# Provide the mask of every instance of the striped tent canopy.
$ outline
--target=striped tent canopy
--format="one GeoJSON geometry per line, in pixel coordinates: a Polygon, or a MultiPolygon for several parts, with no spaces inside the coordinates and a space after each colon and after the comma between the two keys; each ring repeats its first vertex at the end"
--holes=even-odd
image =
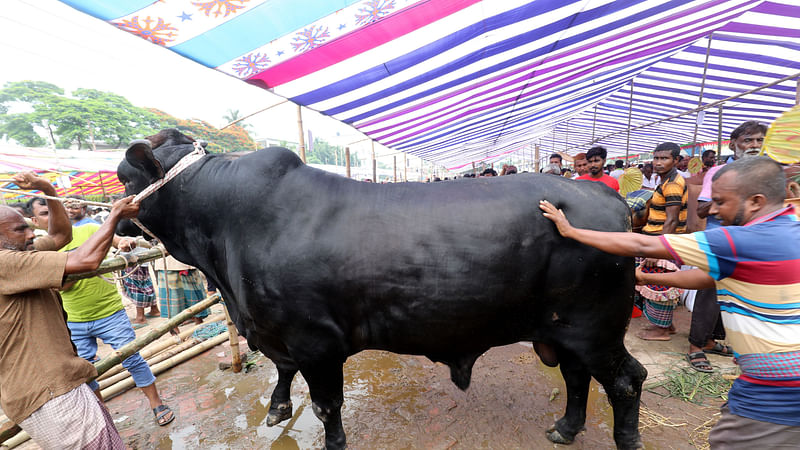
{"type": "MultiPolygon", "coordinates": [[[[595,141],[607,147],[611,155],[648,152],[659,142],[670,140],[681,144],[718,140],[719,112],[717,108],[644,127],[650,123],[740,93],[800,71],[800,7],[795,0],[447,0],[193,0],[164,2],[149,0],[61,0],[78,9],[204,65],[263,88],[350,125],[381,144],[451,168],[479,161],[492,161],[530,153],[534,143],[546,153],[584,151],[595,141]]],[[[769,121],[794,104],[794,81],[787,81],[767,90],[724,103],[721,115],[723,137],[745,119],[769,121]]]]}
{"type": "MultiPolygon", "coordinates": [[[[107,196],[124,193],[124,188],[117,178],[116,167],[124,157],[124,152],[116,151],[90,151],[53,150],[36,148],[0,147],[0,179],[10,179],[15,173],[32,171],[48,179],[55,185],[59,196],[73,195],[94,196],[107,196]]],[[[3,198],[7,201],[24,201],[29,198],[15,193],[3,192],[3,198]]],[[[0,186],[4,189],[18,190],[17,186],[12,182],[2,182],[0,186]]]]}

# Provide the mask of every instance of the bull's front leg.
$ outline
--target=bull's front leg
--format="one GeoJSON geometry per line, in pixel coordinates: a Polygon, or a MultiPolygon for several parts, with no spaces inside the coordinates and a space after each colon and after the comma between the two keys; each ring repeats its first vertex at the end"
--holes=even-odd
{"type": "Polygon", "coordinates": [[[312,402],[312,410],[319,420],[323,423],[325,431],[325,448],[329,450],[337,450],[346,448],[346,438],[341,417],[341,408],[343,404],[343,375],[342,371],[343,361],[336,362],[326,361],[318,361],[310,367],[301,366],[300,370],[308,385],[312,402]]]}
{"type": "Polygon", "coordinates": [[[578,358],[561,350],[558,354],[558,360],[560,364],[560,369],[566,385],[567,402],[565,414],[552,426],[547,431],[547,436],[550,441],[561,444],[568,444],[572,443],[576,435],[585,428],[586,409],[590,384],[591,374],[578,358]]]}
{"type": "Polygon", "coordinates": [[[267,426],[273,426],[292,417],[293,407],[290,396],[291,384],[295,375],[298,370],[296,367],[278,366],[278,381],[271,396],[270,406],[266,422],[267,426]]]}

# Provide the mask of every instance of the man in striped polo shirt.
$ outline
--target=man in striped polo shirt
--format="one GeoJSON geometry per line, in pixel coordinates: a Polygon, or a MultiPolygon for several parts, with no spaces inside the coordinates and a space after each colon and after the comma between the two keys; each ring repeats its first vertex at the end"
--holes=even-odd
{"type": "MultiPolygon", "coordinates": [[[[659,235],[686,232],[688,193],[686,181],[677,171],[677,164],[680,158],[680,148],[678,144],[670,142],[658,144],[653,153],[653,165],[661,180],[655,189],[650,202],[647,223],[641,232],[648,235],[659,235]]],[[[651,325],[637,336],[643,340],[671,340],[670,335],[676,331],[672,323],[674,311],[680,298],[680,290],[659,285],[654,284],[636,287],[638,292],[644,297],[644,315],[651,325]]],[[[671,261],[646,258],[641,264],[646,272],[660,273],[678,270],[678,266],[671,261]]]]}
{"type": "Polygon", "coordinates": [[[610,253],[625,256],[670,257],[700,268],[671,274],[637,274],[637,283],[656,283],[694,289],[716,287],[728,339],[733,345],[742,374],[733,384],[719,421],[708,438],[712,448],[795,448],[800,440],[800,223],[792,207],[784,207],[785,181],[781,166],[765,156],[736,160],[721,169],[713,177],[711,213],[721,221],[722,227],[686,235],[665,235],[657,237],[627,233],[608,233],[573,228],[562,212],[544,200],[541,205],[546,217],[554,221],[561,235],[610,253]]]}

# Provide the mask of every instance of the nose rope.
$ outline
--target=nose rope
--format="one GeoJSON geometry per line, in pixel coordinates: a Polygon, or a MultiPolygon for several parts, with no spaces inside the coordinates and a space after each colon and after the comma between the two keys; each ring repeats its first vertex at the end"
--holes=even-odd
{"type": "MultiPolygon", "coordinates": [[[[163,178],[156,181],[135,196],[132,202],[140,202],[149,196],[158,189],[181,173],[185,169],[205,156],[207,151],[196,141],[193,144],[195,150],[186,155],[176,164],[171,168],[163,178]]],[[[130,220],[145,232],[156,238],[158,237],[141,223],[136,217],[130,220]]]]}

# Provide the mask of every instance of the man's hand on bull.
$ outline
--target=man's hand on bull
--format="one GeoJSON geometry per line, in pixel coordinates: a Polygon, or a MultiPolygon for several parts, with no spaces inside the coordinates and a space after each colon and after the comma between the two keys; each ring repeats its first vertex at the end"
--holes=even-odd
{"type": "Polygon", "coordinates": [[[129,219],[134,218],[138,215],[139,209],[139,203],[134,203],[133,200],[134,196],[129,196],[116,201],[113,203],[112,208],[110,215],[118,216],[122,219],[129,219]]]}
{"type": "Polygon", "coordinates": [[[570,237],[570,232],[574,229],[569,222],[562,210],[558,209],[552,204],[546,200],[540,200],[540,209],[544,212],[543,216],[554,222],[560,234],[564,237],[570,237]]]}

